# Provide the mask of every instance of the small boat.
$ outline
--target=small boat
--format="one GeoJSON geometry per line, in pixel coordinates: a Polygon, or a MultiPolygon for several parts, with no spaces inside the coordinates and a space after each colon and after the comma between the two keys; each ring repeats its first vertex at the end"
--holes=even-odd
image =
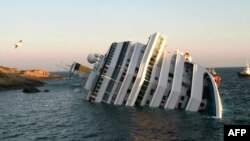
{"type": "Polygon", "coordinates": [[[249,63],[247,63],[245,68],[243,68],[245,69],[240,72],[238,72],[238,76],[241,77],[250,77],[250,67],[249,63]]]}

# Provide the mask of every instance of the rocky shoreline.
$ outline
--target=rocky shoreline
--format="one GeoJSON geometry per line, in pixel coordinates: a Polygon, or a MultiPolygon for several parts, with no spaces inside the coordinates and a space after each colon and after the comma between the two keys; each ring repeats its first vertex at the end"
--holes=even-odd
{"type": "Polygon", "coordinates": [[[63,77],[61,76],[52,74],[47,71],[42,69],[28,70],[19,70],[16,68],[12,68],[1,66],[0,67],[0,90],[16,89],[29,88],[40,87],[46,84],[40,80],[51,79],[62,79],[63,77]]]}

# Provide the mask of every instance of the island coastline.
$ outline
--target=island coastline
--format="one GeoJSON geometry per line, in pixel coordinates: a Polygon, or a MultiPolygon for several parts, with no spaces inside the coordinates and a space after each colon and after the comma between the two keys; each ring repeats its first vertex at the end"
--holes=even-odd
{"type": "Polygon", "coordinates": [[[43,69],[22,70],[16,69],[18,68],[13,68],[2,66],[0,66],[0,90],[20,89],[28,88],[39,87],[43,86],[47,83],[43,82],[43,80],[52,79],[60,79],[64,78],[62,76],[53,74],[43,69]]]}

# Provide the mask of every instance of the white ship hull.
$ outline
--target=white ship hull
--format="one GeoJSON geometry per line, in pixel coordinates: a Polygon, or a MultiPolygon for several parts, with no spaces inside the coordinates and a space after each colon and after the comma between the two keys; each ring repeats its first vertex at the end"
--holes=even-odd
{"type": "Polygon", "coordinates": [[[173,53],[167,52],[166,43],[167,40],[165,35],[156,32],[155,34],[151,35],[147,44],[126,42],[113,43],[105,56],[100,55],[96,60],[94,68],[89,75],[85,85],[85,89],[87,93],[87,98],[89,101],[98,103],[101,102],[117,105],[136,106],[148,106],[153,108],[160,107],[168,109],[181,109],[189,111],[202,111],[212,116],[220,118],[222,117],[222,106],[220,96],[215,82],[212,76],[207,69],[186,59],[182,52],[177,51],[173,53]]]}

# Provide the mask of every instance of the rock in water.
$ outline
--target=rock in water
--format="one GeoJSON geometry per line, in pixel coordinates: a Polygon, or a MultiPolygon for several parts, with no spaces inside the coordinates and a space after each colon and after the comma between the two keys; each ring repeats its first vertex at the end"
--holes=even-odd
{"type": "Polygon", "coordinates": [[[40,90],[34,87],[28,87],[23,89],[23,93],[36,93],[40,92],[40,90]]]}
{"type": "Polygon", "coordinates": [[[51,92],[49,90],[45,89],[44,92],[51,92]]]}

